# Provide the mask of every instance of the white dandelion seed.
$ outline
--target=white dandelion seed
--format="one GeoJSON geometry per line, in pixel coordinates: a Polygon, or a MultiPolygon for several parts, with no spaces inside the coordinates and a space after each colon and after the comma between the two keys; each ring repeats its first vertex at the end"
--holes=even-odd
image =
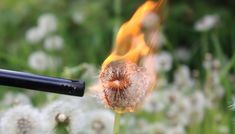
{"type": "Polygon", "coordinates": [[[205,58],[203,62],[203,67],[207,70],[211,70],[212,69],[213,59],[212,54],[208,53],[205,55],[205,58]]]}
{"type": "Polygon", "coordinates": [[[166,114],[167,114],[167,117],[172,125],[176,125],[187,126],[189,122],[189,118],[191,113],[192,107],[190,102],[187,97],[182,97],[184,98],[181,98],[177,101],[174,103],[170,105],[169,109],[166,114]]]}
{"type": "Polygon", "coordinates": [[[68,101],[63,101],[59,100],[61,101],[56,101],[49,104],[42,110],[45,117],[48,122],[48,126],[50,129],[54,129],[58,124],[62,122],[67,124],[70,125],[70,123],[71,119],[80,114],[81,114],[79,110],[78,109],[79,107],[74,106],[73,103],[67,102],[68,101]]]}
{"type": "Polygon", "coordinates": [[[59,100],[66,101],[66,102],[70,102],[74,107],[78,107],[82,112],[92,111],[92,110],[104,108],[104,107],[101,100],[96,96],[92,94],[86,94],[86,96],[81,98],[70,96],[64,95],[60,95],[59,100]]]}
{"type": "Polygon", "coordinates": [[[76,134],[80,133],[85,134],[111,134],[113,131],[113,125],[114,117],[113,113],[107,110],[100,109],[96,109],[98,110],[95,110],[88,112],[85,114],[81,116],[77,116],[71,120],[71,134],[76,134]]]}
{"type": "Polygon", "coordinates": [[[224,125],[220,125],[222,126],[219,126],[218,131],[219,129],[220,134],[228,134],[229,133],[229,129],[228,126],[224,125]]]}
{"type": "Polygon", "coordinates": [[[170,54],[171,53],[165,52],[160,52],[160,53],[155,55],[155,63],[154,61],[155,65],[155,69],[158,71],[169,71],[172,67],[172,60],[173,62],[172,57],[170,54]]]}
{"type": "Polygon", "coordinates": [[[155,134],[165,134],[168,129],[168,126],[164,125],[166,124],[160,123],[157,123],[153,124],[153,130],[155,134]]]}
{"type": "Polygon", "coordinates": [[[46,123],[43,116],[35,109],[29,106],[18,106],[16,107],[11,109],[5,113],[1,120],[1,133],[4,134],[40,134],[47,133],[48,131],[46,127],[46,123]]]}
{"type": "Polygon", "coordinates": [[[16,94],[10,93],[11,92],[7,93],[4,95],[3,101],[2,99],[1,104],[7,106],[19,105],[23,105],[28,104],[26,105],[31,105],[31,101],[30,101],[29,97],[28,97],[25,95],[20,93],[16,94]]]}
{"type": "Polygon", "coordinates": [[[40,71],[45,71],[48,67],[48,55],[42,51],[37,51],[33,53],[29,56],[28,62],[29,66],[30,67],[35,70],[40,71]]]}
{"type": "Polygon", "coordinates": [[[75,11],[72,16],[72,21],[73,19],[74,23],[78,24],[82,24],[85,20],[86,19],[85,14],[84,12],[80,11],[75,11]]]}
{"type": "Polygon", "coordinates": [[[177,58],[178,59],[182,61],[188,61],[190,58],[190,51],[186,48],[183,47],[176,49],[175,54],[177,58]]]}
{"type": "Polygon", "coordinates": [[[190,72],[191,74],[189,67],[185,65],[182,65],[182,66],[178,68],[179,69],[175,72],[174,79],[174,84],[179,87],[180,87],[181,90],[186,89],[188,89],[188,87],[192,87],[194,85],[194,81],[191,77],[191,76],[190,72]]]}
{"type": "Polygon", "coordinates": [[[153,125],[152,125],[144,119],[139,119],[132,117],[133,118],[128,118],[128,120],[126,124],[125,125],[125,132],[127,132],[131,134],[149,134],[153,133],[154,129],[153,125]]]}
{"type": "Polygon", "coordinates": [[[191,102],[193,106],[193,108],[198,109],[205,109],[207,106],[208,108],[208,106],[205,94],[202,92],[202,91],[198,90],[196,91],[190,96],[191,102]]]}
{"type": "Polygon", "coordinates": [[[49,32],[53,32],[57,30],[57,20],[56,18],[53,14],[49,13],[45,13],[47,14],[42,14],[38,19],[38,27],[46,34],[51,33],[49,32]]]}
{"type": "Polygon", "coordinates": [[[62,37],[57,35],[52,35],[54,36],[50,36],[45,39],[44,44],[44,48],[49,51],[54,51],[54,50],[58,51],[62,49],[63,49],[64,45],[64,41],[62,37]]]}
{"type": "Polygon", "coordinates": [[[58,68],[62,63],[62,59],[60,57],[52,56],[48,56],[48,60],[47,58],[48,62],[48,69],[53,70],[58,68]]]}
{"type": "Polygon", "coordinates": [[[194,28],[196,31],[203,32],[208,31],[215,27],[218,23],[220,18],[219,17],[218,15],[207,15],[205,16],[201,19],[196,22],[194,26],[194,28]]]}
{"type": "Polygon", "coordinates": [[[147,99],[144,105],[144,111],[152,113],[155,113],[163,111],[165,108],[166,102],[164,100],[163,94],[160,92],[153,92],[151,96],[148,98],[147,99]]]}
{"type": "Polygon", "coordinates": [[[34,27],[32,28],[27,31],[25,37],[26,35],[26,39],[29,43],[34,44],[38,43],[42,40],[44,36],[44,32],[38,27],[34,27]]]}
{"type": "Polygon", "coordinates": [[[164,134],[186,134],[186,130],[185,130],[184,126],[182,126],[179,125],[177,126],[170,127],[166,130],[168,131],[164,134]]]}

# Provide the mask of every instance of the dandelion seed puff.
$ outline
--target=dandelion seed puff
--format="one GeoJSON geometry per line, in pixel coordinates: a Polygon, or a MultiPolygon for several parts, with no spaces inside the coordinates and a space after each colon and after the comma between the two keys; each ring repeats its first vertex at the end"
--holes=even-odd
{"type": "Polygon", "coordinates": [[[62,49],[64,45],[64,41],[62,37],[57,35],[53,35],[55,36],[51,36],[45,39],[44,44],[44,48],[49,51],[52,51],[57,50],[57,51],[62,49]]]}
{"type": "Polygon", "coordinates": [[[34,27],[32,28],[27,31],[25,37],[26,35],[26,39],[29,43],[34,44],[38,43],[43,39],[44,35],[43,30],[38,27],[34,27]]]}
{"type": "Polygon", "coordinates": [[[20,93],[16,94],[10,93],[6,93],[4,96],[3,100],[1,102],[3,103],[1,104],[6,106],[19,105],[23,105],[27,104],[30,105],[31,103],[30,99],[25,95],[20,93]]]}
{"type": "Polygon", "coordinates": [[[48,56],[48,60],[47,58],[48,64],[48,69],[53,70],[58,68],[58,66],[59,68],[62,63],[62,59],[60,57],[52,56],[48,56]]]}
{"type": "Polygon", "coordinates": [[[49,104],[42,110],[45,117],[49,123],[47,124],[49,125],[48,127],[52,129],[56,127],[58,123],[65,123],[69,125],[70,124],[70,120],[76,116],[76,114],[80,114],[80,110],[79,112],[78,107],[76,107],[71,103],[64,101],[56,101],[49,104]]]}
{"type": "Polygon", "coordinates": [[[144,111],[151,113],[153,113],[162,112],[165,108],[166,103],[163,98],[162,94],[159,92],[154,92],[147,100],[144,105],[144,111]]]}
{"type": "Polygon", "coordinates": [[[104,101],[107,106],[115,111],[120,113],[125,112],[132,112],[142,103],[146,96],[149,91],[150,82],[150,78],[149,78],[145,69],[145,68],[138,67],[137,65],[131,62],[125,61],[114,61],[109,64],[101,71],[100,76],[100,81],[103,87],[103,92],[104,96],[103,97],[104,101]]]}
{"type": "Polygon", "coordinates": [[[154,129],[153,125],[148,122],[146,121],[148,120],[143,119],[139,119],[132,117],[133,118],[128,118],[127,123],[125,125],[125,131],[131,134],[149,134],[153,133],[154,129]]]}
{"type": "Polygon", "coordinates": [[[175,54],[178,59],[182,61],[188,61],[190,58],[190,50],[186,49],[188,48],[181,47],[177,49],[176,48],[175,54]]]}
{"type": "Polygon", "coordinates": [[[42,51],[37,51],[33,53],[29,56],[28,62],[29,66],[30,67],[35,70],[40,71],[45,71],[48,67],[48,56],[42,51]]]}
{"type": "Polygon", "coordinates": [[[76,134],[80,133],[85,134],[111,134],[113,130],[113,125],[114,117],[113,113],[107,110],[100,109],[96,109],[98,110],[95,110],[88,112],[82,116],[77,116],[77,117],[72,119],[71,122],[71,134],[76,134]]]}
{"type": "Polygon", "coordinates": [[[186,132],[184,126],[183,126],[177,125],[179,126],[176,126],[168,128],[165,134],[186,134],[186,132]]]}
{"type": "Polygon", "coordinates": [[[5,113],[1,120],[1,133],[4,134],[40,134],[47,133],[48,131],[45,125],[46,123],[42,115],[35,109],[29,106],[18,106],[16,107],[11,109],[5,113]]]}
{"type": "Polygon", "coordinates": [[[53,32],[57,30],[57,20],[56,18],[53,14],[49,13],[45,13],[47,14],[42,14],[38,19],[38,27],[43,31],[44,31],[45,34],[47,34],[51,32],[53,32]]]}
{"type": "Polygon", "coordinates": [[[192,96],[190,96],[191,105],[193,106],[192,109],[192,111],[190,119],[197,123],[201,123],[203,121],[204,115],[204,111],[208,108],[209,108],[211,104],[208,104],[208,101],[205,95],[202,91],[197,91],[193,93],[192,96]]]}
{"type": "Polygon", "coordinates": [[[77,24],[81,24],[85,21],[86,17],[84,12],[82,11],[75,11],[72,16],[72,20],[77,24]]]}
{"type": "Polygon", "coordinates": [[[154,61],[155,65],[155,69],[158,71],[169,71],[172,67],[172,55],[171,57],[170,53],[166,52],[162,52],[156,55],[155,56],[155,63],[154,61]]]}
{"type": "Polygon", "coordinates": [[[161,123],[156,123],[154,124],[153,125],[153,129],[155,134],[165,134],[168,129],[168,128],[165,124],[161,123]]]}
{"type": "Polygon", "coordinates": [[[75,107],[77,107],[83,112],[91,111],[96,109],[103,108],[104,108],[102,101],[99,100],[101,99],[96,96],[92,94],[87,93],[86,96],[82,97],[78,98],[80,97],[69,96],[65,95],[61,95],[59,98],[59,100],[68,102],[75,107]]]}
{"type": "Polygon", "coordinates": [[[183,65],[181,66],[180,66],[174,75],[174,84],[182,90],[183,89],[188,89],[188,88],[193,86],[194,85],[194,81],[191,77],[190,70],[188,66],[184,65],[183,65]]]}
{"type": "Polygon", "coordinates": [[[207,15],[205,16],[201,19],[196,22],[194,28],[196,31],[203,32],[210,30],[216,26],[218,24],[219,20],[219,16],[217,15],[207,15]]]}

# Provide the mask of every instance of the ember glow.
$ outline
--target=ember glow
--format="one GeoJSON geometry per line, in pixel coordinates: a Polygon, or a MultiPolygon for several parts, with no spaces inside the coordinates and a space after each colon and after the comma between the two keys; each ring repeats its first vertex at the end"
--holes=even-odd
{"type": "Polygon", "coordinates": [[[164,2],[164,0],[160,0],[159,2],[147,1],[139,7],[130,20],[123,24],[117,34],[114,48],[112,52],[103,63],[100,75],[100,82],[103,88],[104,100],[108,107],[119,113],[127,112],[131,112],[135,110],[143,100],[150,91],[151,91],[156,80],[155,75],[153,68],[153,61],[151,57],[152,53],[156,50],[155,44],[159,42],[154,41],[156,37],[152,35],[158,35],[160,24],[159,17],[158,17],[160,9],[164,2]]]}

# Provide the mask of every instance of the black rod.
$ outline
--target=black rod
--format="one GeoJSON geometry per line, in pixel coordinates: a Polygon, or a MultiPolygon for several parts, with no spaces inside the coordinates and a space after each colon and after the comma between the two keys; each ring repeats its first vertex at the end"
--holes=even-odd
{"type": "Polygon", "coordinates": [[[85,82],[84,82],[80,80],[70,80],[58,78],[49,77],[38,75],[36,75],[28,73],[13,71],[8,70],[0,69],[0,85],[10,86],[23,88],[41,91],[56,93],[68,95],[77,96],[82,96],[84,95],[85,87],[85,82]]]}

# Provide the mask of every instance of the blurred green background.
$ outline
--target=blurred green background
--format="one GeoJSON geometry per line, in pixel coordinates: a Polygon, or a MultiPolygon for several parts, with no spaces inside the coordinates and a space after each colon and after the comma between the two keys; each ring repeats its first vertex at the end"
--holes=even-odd
{"type": "MultiPolygon", "coordinates": [[[[94,78],[83,77],[88,81],[97,77],[99,68],[104,60],[110,52],[116,29],[124,22],[128,20],[135,11],[145,0],[68,0],[26,0],[22,1],[10,0],[1,0],[0,5],[0,68],[13,70],[24,71],[51,76],[72,78],[76,79],[81,78],[88,65],[94,66],[94,78]],[[75,68],[76,73],[68,74],[68,70],[70,71],[75,68]],[[56,27],[51,29],[45,25],[51,25],[56,27]]],[[[225,96],[220,99],[219,106],[212,113],[220,112],[224,119],[222,124],[228,126],[228,131],[225,133],[235,133],[234,128],[234,112],[229,107],[232,103],[232,98],[234,93],[235,71],[235,0],[192,0],[188,1],[184,0],[169,0],[165,12],[165,18],[162,25],[161,31],[164,36],[165,40],[160,50],[169,52],[172,56],[173,61],[171,69],[167,72],[165,78],[170,82],[174,81],[174,73],[181,64],[187,65],[192,70],[197,70],[200,75],[198,80],[202,86],[208,81],[207,72],[203,66],[205,59],[209,54],[220,61],[221,69],[219,73],[220,83],[224,88],[225,96]],[[208,15],[213,15],[217,17],[216,23],[208,30],[198,30],[194,27],[198,21],[208,15]],[[186,60],[178,55],[186,52],[186,60]]],[[[25,92],[21,89],[5,87],[0,86],[0,95],[2,99],[7,91],[20,92],[25,92]]],[[[32,100],[35,106],[39,105],[45,102],[44,97],[44,93],[38,93],[32,100]]],[[[214,131],[200,131],[200,133],[209,134],[220,134],[220,132],[214,131]]],[[[137,117],[139,116],[149,118],[149,115],[137,113],[137,117]]],[[[204,126],[207,129],[211,129],[207,122],[204,126]]]]}

